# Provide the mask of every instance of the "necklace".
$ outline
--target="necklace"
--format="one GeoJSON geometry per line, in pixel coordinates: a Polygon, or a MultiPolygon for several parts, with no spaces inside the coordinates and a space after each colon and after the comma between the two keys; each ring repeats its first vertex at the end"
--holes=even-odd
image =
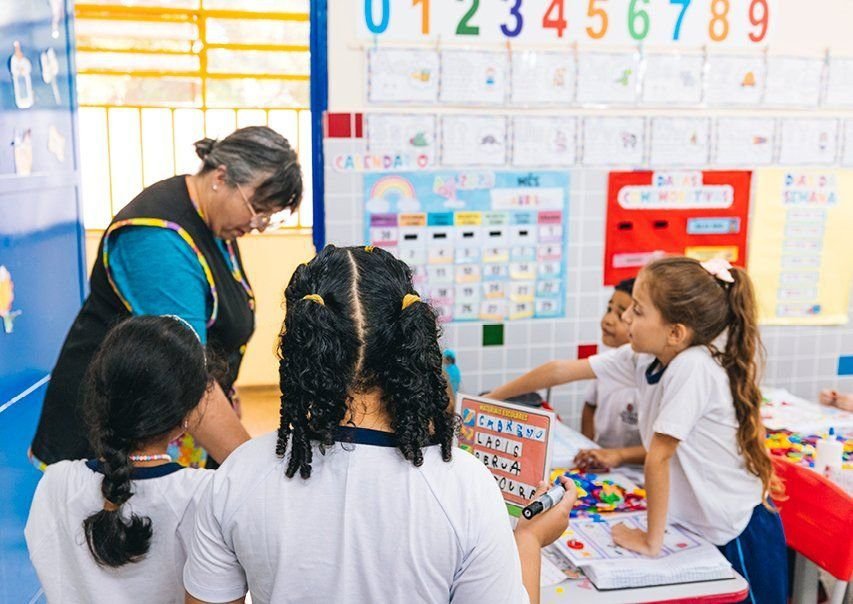
{"type": "Polygon", "coordinates": [[[129,458],[132,461],[137,462],[160,461],[160,460],[167,461],[172,461],[171,455],[163,453],[164,454],[144,455],[130,455],[129,458]]]}

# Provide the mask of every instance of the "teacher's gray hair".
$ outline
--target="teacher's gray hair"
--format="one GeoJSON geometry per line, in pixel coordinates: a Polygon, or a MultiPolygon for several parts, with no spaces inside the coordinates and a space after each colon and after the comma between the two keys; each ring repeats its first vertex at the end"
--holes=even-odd
{"type": "Polygon", "coordinates": [[[205,138],[195,143],[196,154],[204,161],[199,174],[205,174],[224,165],[226,172],[226,181],[231,185],[244,185],[262,179],[251,200],[252,206],[262,212],[277,212],[285,209],[296,210],[301,202],[303,190],[302,175],[296,152],[285,138],[270,128],[263,126],[240,128],[221,140],[205,138]]]}

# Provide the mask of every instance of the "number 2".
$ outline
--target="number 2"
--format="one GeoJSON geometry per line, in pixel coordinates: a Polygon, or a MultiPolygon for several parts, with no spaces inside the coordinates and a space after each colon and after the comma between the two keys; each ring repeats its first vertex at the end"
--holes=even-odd
{"type": "Polygon", "coordinates": [[[515,27],[512,29],[508,28],[506,24],[502,24],[500,28],[503,34],[508,37],[515,37],[519,35],[523,26],[523,17],[520,11],[523,0],[514,0],[514,4],[510,10],[510,15],[515,18],[515,27]]]}
{"type": "Polygon", "coordinates": [[[479,7],[479,0],[473,0],[473,3],[470,9],[465,13],[457,26],[456,33],[458,35],[479,35],[479,26],[475,26],[469,25],[469,22],[476,13],[479,7]]]}
{"type": "Polygon", "coordinates": [[[670,0],[670,5],[681,5],[681,10],[676,22],[673,33],[672,39],[675,41],[679,40],[680,35],[680,31],[685,13],[691,3],[692,0],[670,0]]]}

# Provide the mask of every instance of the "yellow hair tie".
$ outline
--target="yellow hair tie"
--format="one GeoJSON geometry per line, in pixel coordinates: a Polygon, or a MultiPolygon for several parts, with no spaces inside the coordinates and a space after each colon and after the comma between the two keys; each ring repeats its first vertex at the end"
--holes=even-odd
{"type": "Polygon", "coordinates": [[[324,299],[318,294],[309,294],[304,296],[302,299],[305,300],[310,300],[318,303],[321,305],[325,305],[324,299]]]}
{"type": "Polygon", "coordinates": [[[402,310],[404,310],[414,303],[421,300],[419,296],[414,294],[406,294],[403,299],[402,304],[402,310]]]}
{"type": "Polygon", "coordinates": [[[375,248],[376,247],[372,245],[368,245],[364,247],[364,251],[368,253],[371,253],[375,248]]]}

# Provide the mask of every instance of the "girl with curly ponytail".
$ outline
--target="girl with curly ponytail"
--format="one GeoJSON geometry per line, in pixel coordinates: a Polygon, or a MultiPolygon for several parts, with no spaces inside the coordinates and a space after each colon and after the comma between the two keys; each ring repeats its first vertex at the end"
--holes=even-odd
{"type": "Polygon", "coordinates": [[[184,602],[184,592],[179,572],[188,550],[196,502],[213,471],[188,469],[172,461],[166,451],[169,443],[185,431],[194,411],[212,383],[201,342],[190,325],[177,317],[138,316],[125,320],[110,331],[89,369],[85,392],[85,417],[97,459],[61,462],[48,466],[38,486],[25,530],[29,552],[49,601],[130,602],[184,602]]]}
{"type": "Polygon", "coordinates": [[[645,485],[648,497],[648,532],[633,530],[621,525],[612,530],[616,544],[649,555],[657,555],[662,547],[667,516],[700,534],[715,544],[750,585],[750,601],[755,604],[785,604],[787,595],[787,567],[785,542],[781,520],[767,497],[781,495],[764,442],[765,435],[760,416],[761,395],[759,389],[763,352],[757,322],[757,307],[752,284],[746,272],[718,259],[702,262],[681,256],[654,261],[641,270],[634,285],[632,306],[622,315],[628,326],[630,345],[585,360],[556,362],[539,368],[493,392],[492,396],[504,397],[573,380],[595,378],[636,386],[640,394],[640,431],[645,453],[645,485]]]}
{"type": "Polygon", "coordinates": [[[525,588],[533,602],[538,601],[540,547],[556,539],[565,530],[573,496],[513,533],[500,492],[489,471],[471,455],[453,447],[458,418],[450,409],[435,311],[415,292],[410,268],[385,250],[371,247],[336,248],[328,245],[312,261],[297,268],[285,291],[286,314],[280,340],[281,423],[278,432],[255,439],[239,448],[218,471],[198,514],[196,538],[183,576],[189,602],[239,601],[249,589],[255,602],[393,602],[410,601],[439,602],[526,601],[525,588]]]}

